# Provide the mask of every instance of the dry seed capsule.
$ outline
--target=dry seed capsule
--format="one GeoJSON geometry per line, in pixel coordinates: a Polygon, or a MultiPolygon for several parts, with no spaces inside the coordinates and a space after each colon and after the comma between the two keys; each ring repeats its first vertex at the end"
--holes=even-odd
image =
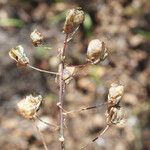
{"type": "Polygon", "coordinates": [[[19,65],[23,66],[27,66],[25,65],[29,64],[29,60],[24,51],[24,48],[20,45],[15,48],[12,48],[9,52],[9,56],[16,61],[19,65]]]}
{"type": "Polygon", "coordinates": [[[112,107],[109,112],[106,113],[107,123],[108,124],[123,125],[125,122],[125,114],[122,108],[120,107],[112,107]]]}
{"type": "Polygon", "coordinates": [[[104,60],[108,55],[106,47],[104,42],[99,40],[100,39],[93,39],[95,40],[91,40],[88,46],[87,51],[87,61],[92,63],[93,64],[97,64],[99,62],[104,60]]]}
{"type": "Polygon", "coordinates": [[[18,111],[24,118],[31,119],[35,118],[36,114],[36,113],[39,109],[42,103],[43,99],[41,95],[39,95],[35,97],[31,95],[27,96],[25,96],[27,97],[23,99],[17,103],[18,111]]]}
{"type": "Polygon", "coordinates": [[[32,44],[36,47],[40,45],[43,41],[43,37],[41,33],[36,29],[30,34],[31,41],[32,39],[32,44]]]}
{"type": "Polygon", "coordinates": [[[75,28],[79,26],[84,20],[85,16],[83,10],[79,7],[77,8],[71,9],[67,12],[66,17],[66,18],[63,29],[66,34],[69,34],[73,32],[75,28]]]}
{"type": "Polygon", "coordinates": [[[115,106],[115,105],[119,104],[120,101],[123,95],[124,91],[124,86],[123,85],[119,85],[115,83],[114,83],[112,84],[111,85],[111,86],[109,90],[108,99],[108,105],[111,106],[115,106]]]}

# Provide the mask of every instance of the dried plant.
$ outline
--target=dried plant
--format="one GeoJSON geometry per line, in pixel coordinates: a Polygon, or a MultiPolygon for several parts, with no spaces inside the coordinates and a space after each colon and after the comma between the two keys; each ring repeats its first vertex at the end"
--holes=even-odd
{"type": "MultiPolygon", "coordinates": [[[[55,75],[56,77],[55,79],[57,84],[59,84],[59,99],[57,105],[60,109],[60,121],[59,126],[54,124],[50,124],[40,119],[37,113],[41,106],[44,101],[41,95],[35,96],[30,95],[18,102],[17,107],[20,114],[26,119],[33,120],[38,131],[41,137],[45,150],[49,149],[48,148],[45,141],[43,136],[36,124],[35,120],[37,119],[46,124],[50,127],[52,127],[55,131],[59,129],[60,137],[59,135],[59,140],[61,144],[61,150],[65,150],[65,142],[64,129],[65,121],[64,121],[67,116],[71,117],[71,114],[83,112],[92,109],[100,107],[107,104],[106,117],[106,126],[99,136],[95,138],[87,145],[80,148],[83,149],[97,140],[101,136],[113,125],[119,125],[124,123],[124,114],[120,105],[120,101],[123,95],[124,90],[124,86],[116,84],[112,84],[109,90],[108,99],[106,103],[93,106],[90,106],[85,108],[68,111],[64,110],[64,99],[65,91],[67,84],[69,84],[75,75],[88,65],[93,65],[97,64],[105,59],[108,55],[107,49],[105,43],[98,39],[94,39],[90,41],[87,49],[86,60],[84,64],[73,66],[66,65],[66,55],[65,55],[68,42],[71,40],[77,31],[80,25],[84,20],[84,13],[82,9],[78,7],[79,8],[71,9],[67,12],[66,18],[63,29],[65,36],[63,47],[59,51],[60,63],[58,67],[58,72],[54,72],[40,69],[35,67],[31,65],[29,59],[25,53],[24,48],[20,45],[15,48],[12,48],[9,53],[10,57],[16,61],[18,65],[24,67],[28,67],[37,71],[50,74],[51,75],[55,75]]],[[[32,43],[35,47],[42,45],[44,36],[36,29],[30,34],[30,36],[32,43]]]]}
{"type": "Polygon", "coordinates": [[[104,42],[99,40],[100,39],[93,39],[95,40],[91,40],[88,46],[87,53],[87,61],[91,62],[93,64],[97,64],[99,62],[104,60],[107,56],[108,55],[106,47],[104,42]]]}
{"type": "Polygon", "coordinates": [[[41,95],[34,97],[31,95],[27,96],[25,96],[27,97],[23,99],[17,103],[18,108],[18,112],[24,117],[28,119],[34,119],[36,116],[37,111],[39,110],[42,103],[43,99],[41,95]]]}

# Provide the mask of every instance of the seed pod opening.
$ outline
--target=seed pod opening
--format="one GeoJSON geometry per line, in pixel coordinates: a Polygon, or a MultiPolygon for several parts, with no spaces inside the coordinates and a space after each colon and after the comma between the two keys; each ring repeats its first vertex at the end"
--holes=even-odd
{"type": "Polygon", "coordinates": [[[29,64],[29,60],[24,51],[24,48],[20,45],[15,48],[12,48],[9,52],[9,56],[16,61],[18,65],[25,66],[28,64],[29,64]]]}
{"type": "Polygon", "coordinates": [[[83,10],[79,7],[77,8],[71,9],[67,12],[66,17],[66,18],[63,29],[66,34],[69,34],[73,32],[75,28],[79,26],[84,20],[85,16],[83,10]]]}
{"type": "Polygon", "coordinates": [[[114,83],[112,84],[111,85],[111,86],[109,90],[108,99],[108,104],[112,106],[114,106],[118,104],[119,104],[120,101],[123,95],[124,91],[124,86],[123,85],[119,85],[115,83],[114,83]]]}
{"type": "Polygon", "coordinates": [[[43,41],[43,37],[41,33],[36,29],[30,34],[31,41],[32,39],[32,44],[36,47],[40,45],[43,41]]]}
{"type": "Polygon", "coordinates": [[[108,55],[106,47],[104,42],[99,40],[100,39],[93,39],[95,40],[91,40],[88,46],[87,51],[87,61],[93,64],[97,64],[99,62],[104,60],[108,55]]]}
{"type": "Polygon", "coordinates": [[[39,109],[42,103],[43,99],[41,95],[39,95],[35,97],[31,95],[27,96],[25,96],[27,97],[23,99],[17,103],[18,112],[25,118],[27,119],[31,119],[35,118],[36,114],[36,113],[39,109]]]}

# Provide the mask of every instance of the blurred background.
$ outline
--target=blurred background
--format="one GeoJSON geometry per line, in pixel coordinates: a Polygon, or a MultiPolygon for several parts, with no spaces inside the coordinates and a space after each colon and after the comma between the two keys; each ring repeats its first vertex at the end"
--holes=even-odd
{"type": "MultiPolygon", "coordinates": [[[[67,9],[81,6],[86,13],[86,18],[75,37],[69,44],[67,48],[67,64],[73,65],[81,64],[85,62],[86,49],[89,41],[94,38],[98,38],[104,41],[108,47],[109,57],[101,64],[90,66],[80,72],[80,74],[75,76],[74,80],[67,86],[65,98],[65,109],[70,110],[78,109],[84,107],[104,103],[107,99],[108,90],[111,83],[116,82],[123,84],[125,87],[125,93],[123,97],[122,104],[126,111],[126,124],[124,128],[119,128],[113,127],[99,140],[94,144],[85,149],[91,150],[150,150],[150,56],[150,2],[147,0],[0,0],[0,149],[5,150],[11,149],[14,150],[42,150],[43,146],[40,138],[32,122],[23,118],[16,112],[16,103],[30,93],[34,95],[40,94],[44,96],[44,103],[39,115],[42,119],[51,123],[59,123],[59,110],[56,105],[58,101],[58,86],[55,82],[55,77],[25,68],[17,67],[14,61],[9,58],[8,53],[11,48],[20,44],[23,45],[32,65],[46,70],[57,71],[57,67],[59,62],[58,57],[58,49],[62,47],[64,36],[62,29],[65,18],[65,13],[67,9]],[[51,47],[51,50],[41,48],[34,48],[30,40],[29,34],[36,28],[41,31],[45,38],[44,42],[51,47]]],[[[65,131],[66,141],[66,150],[77,150],[88,143],[106,126],[105,119],[105,107],[77,114],[66,118],[66,127],[65,131]]],[[[55,150],[59,150],[60,146],[58,140],[59,133],[51,131],[48,127],[38,121],[37,123],[46,140],[49,149],[55,150]]]]}

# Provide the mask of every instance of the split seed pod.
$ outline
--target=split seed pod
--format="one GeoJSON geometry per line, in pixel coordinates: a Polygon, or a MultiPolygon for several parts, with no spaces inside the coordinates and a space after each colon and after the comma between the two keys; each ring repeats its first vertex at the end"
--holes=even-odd
{"type": "Polygon", "coordinates": [[[9,52],[9,56],[16,61],[18,65],[25,66],[28,64],[29,64],[29,60],[24,51],[24,48],[20,45],[15,48],[12,48],[9,52]]]}
{"type": "Polygon", "coordinates": [[[109,112],[106,113],[107,123],[108,124],[114,124],[119,126],[124,124],[125,122],[125,114],[122,108],[120,107],[112,107],[109,112]]]}
{"type": "Polygon", "coordinates": [[[99,40],[100,39],[93,39],[95,40],[91,40],[88,46],[87,51],[87,61],[92,63],[93,64],[97,64],[99,62],[104,60],[108,55],[106,47],[104,42],[99,40]]]}
{"type": "Polygon", "coordinates": [[[43,101],[43,99],[41,95],[39,95],[35,97],[31,95],[27,96],[25,96],[27,97],[21,100],[21,101],[17,103],[18,111],[24,118],[29,119],[34,119],[36,116],[37,111],[39,110],[41,105],[43,101]]]}
{"type": "Polygon", "coordinates": [[[108,105],[113,106],[117,105],[117,103],[118,105],[123,95],[124,91],[124,86],[116,84],[117,83],[113,83],[112,85],[111,83],[111,86],[109,90],[108,99],[108,105]]]}
{"type": "Polygon", "coordinates": [[[36,29],[30,34],[31,41],[32,39],[32,44],[36,47],[40,45],[43,41],[43,37],[41,33],[36,29]]]}
{"type": "Polygon", "coordinates": [[[69,34],[73,32],[76,27],[77,27],[84,21],[85,17],[83,10],[79,7],[76,8],[72,9],[71,9],[67,12],[66,17],[65,23],[63,29],[66,34],[69,34]]]}

